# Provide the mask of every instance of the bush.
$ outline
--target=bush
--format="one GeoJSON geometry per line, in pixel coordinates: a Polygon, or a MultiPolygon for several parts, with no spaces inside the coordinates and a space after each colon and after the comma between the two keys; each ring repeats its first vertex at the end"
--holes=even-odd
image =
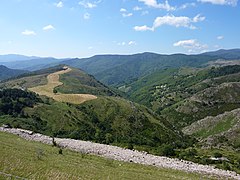
{"type": "Polygon", "coordinates": [[[176,154],[174,148],[174,146],[169,144],[165,144],[167,145],[163,145],[159,150],[159,155],[166,156],[175,156],[176,154]]]}
{"type": "Polygon", "coordinates": [[[223,169],[226,170],[231,170],[231,169],[230,165],[226,162],[223,162],[223,169]]]}
{"type": "Polygon", "coordinates": [[[62,156],[63,152],[61,148],[59,150],[59,154],[61,154],[62,156]]]}
{"type": "Polygon", "coordinates": [[[221,158],[222,156],[222,154],[218,152],[215,152],[214,155],[215,158],[221,158]]]}

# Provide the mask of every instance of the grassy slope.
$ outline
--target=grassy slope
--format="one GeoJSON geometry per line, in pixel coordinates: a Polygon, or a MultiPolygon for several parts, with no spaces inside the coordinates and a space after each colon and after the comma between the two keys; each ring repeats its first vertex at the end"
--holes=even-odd
{"type": "Polygon", "coordinates": [[[117,94],[115,92],[111,90],[103,84],[96,80],[93,76],[89,75],[81,70],[74,68],[72,68],[72,71],[68,72],[68,73],[60,75],[60,81],[64,84],[55,88],[58,92],[59,92],[67,94],[72,94],[70,93],[79,94],[85,94],[102,95],[106,95],[110,96],[115,95],[117,94]]]}
{"type": "Polygon", "coordinates": [[[48,75],[57,71],[59,71],[63,69],[63,65],[59,65],[54,67],[40,70],[24,74],[17,77],[12,78],[7,80],[0,83],[0,88],[25,88],[23,89],[31,88],[36,86],[43,85],[47,84],[47,75],[48,75]]]}
{"type": "Polygon", "coordinates": [[[20,127],[29,129],[46,134],[62,137],[69,137],[77,139],[91,140],[103,143],[114,143],[120,145],[126,145],[129,143],[138,146],[146,145],[155,147],[164,143],[170,143],[173,141],[182,139],[182,135],[178,131],[174,131],[170,125],[165,121],[156,116],[146,108],[127,101],[121,98],[109,97],[99,97],[98,99],[87,102],[80,105],[68,105],[64,103],[55,102],[48,104],[40,104],[32,108],[26,108],[24,114],[31,119],[27,120],[24,120],[13,118],[2,117],[0,121],[4,123],[10,122],[14,127],[20,127]]]}
{"type": "Polygon", "coordinates": [[[232,111],[219,115],[215,117],[207,117],[203,119],[193,123],[189,126],[186,127],[182,130],[187,134],[191,135],[193,134],[200,139],[204,146],[219,146],[224,147],[228,146],[240,149],[240,109],[237,109],[232,111]]]}
{"type": "Polygon", "coordinates": [[[224,66],[226,67],[198,69],[187,68],[175,69],[168,69],[156,72],[148,76],[142,78],[135,82],[125,86],[131,99],[137,102],[145,105],[152,109],[156,112],[160,113],[172,123],[179,127],[183,127],[195,121],[203,118],[209,115],[217,115],[230,110],[240,107],[239,102],[239,79],[240,66],[224,66]]]}
{"type": "Polygon", "coordinates": [[[136,164],[114,161],[91,155],[85,155],[67,150],[63,150],[63,155],[58,154],[58,149],[54,147],[35,142],[31,142],[10,134],[0,132],[0,144],[1,142],[0,151],[0,179],[6,179],[7,177],[1,174],[1,172],[30,179],[145,179],[206,179],[201,175],[166,169],[162,169],[149,166],[145,166],[136,164]]]}
{"type": "Polygon", "coordinates": [[[66,102],[76,104],[80,104],[84,102],[89,100],[96,99],[97,97],[93,95],[89,94],[72,94],[56,93],[54,92],[54,88],[58,87],[56,86],[61,86],[63,83],[59,81],[59,76],[62,74],[68,73],[72,71],[72,69],[67,67],[64,67],[68,69],[66,69],[52,73],[47,76],[48,83],[46,85],[38,86],[31,88],[27,89],[34,92],[38,94],[43,96],[43,95],[54,99],[55,100],[61,102],[66,102]]]}

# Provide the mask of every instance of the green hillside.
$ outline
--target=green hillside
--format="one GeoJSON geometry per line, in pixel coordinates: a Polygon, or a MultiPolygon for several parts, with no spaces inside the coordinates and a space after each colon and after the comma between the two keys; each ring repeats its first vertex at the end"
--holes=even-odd
{"type": "Polygon", "coordinates": [[[108,88],[108,87],[96,80],[93,76],[89,75],[81,70],[74,68],[73,68],[71,72],[64,74],[60,75],[60,81],[64,84],[54,89],[62,93],[69,94],[75,93],[73,94],[87,94],[100,95],[115,96],[118,94],[112,90],[108,88]]]}
{"type": "Polygon", "coordinates": [[[228,168],[238,169],[238,163],[239,141],[240,137],[239,130],[239,120],[240,116],[238,112],[240,107],[240,82],[240,66],[235,65],[231,66],[198,68],[165,69],[144,77],[134,82],[118,88],[127,93],[131,99],[150,108],[164,119],[172,124],[179,130],[183,129],[185,134],[198,139],[192,148],[183,151],[178,154],[179,158],[182,158],[202,163],[213,164],[217,163],[222,168],[228,168]],[[222,154],[232,161],[228,164],[224,161],[213,161],[207,160],[216,152],[222,154]],[[207,150],[203,149],[210,148],[207,150]]]}
{"type": "MultiPolygon", "coordinates": [[[[0,124],[8,124],[14,127],[20,127],[53,136],[62,137],[69,137],[77,139],[88,140],[102,143],[113,144],[126,147],[142,149],[159,154],[165,154],[164,150],[165,146],[170,147],[173,151],[173,148],[185,148],[191,144],[191,139],[185,136],[181,132],[177,130],[169,123],[145,107],[119,97],[113,97],[117,95],[115,92],[82,71],[74,68],[73,70],[60,76],[60,80],[64,84],[56,88],[57,91],[64,93],[82,93],[87,92],[98,96],[97,100],[93,100],[77,105],[66,103],[56,102],[52,99],[44,96],[39,100],[38,96],[34,97],[35,101],[31,105],[23,104],[18,112],[11,113],[7,111],[1,113],[0,124]]],[[[2,87],[27,89],[29,87],[37,86],[42,84],[46,84],[46,76],[50,73],[61,70],[62,66],[57,67],[34,72],[25,76],[2,83],[2,87]]],[[[22,90],[15,89],[13,93],[9,93],[8,100],[12,102],[9,106],[3,97],[1,99],[2,107],[10,107],[14,109],[16,103],[25,99],[25,96],[21,96],[22,90]],[[15,92],[19,91],[20,96],[16,96],[15,92]]],[[[8,93],[12,89],[5,89],[2,93],[8,93]]],[[[175,155],[173,152],[168,155],[175,155]]]]}
{"type": "Polygon", "coordinates": [[[43,69],[36,71],[30,72],[14,77],[2,82],[0,82],[0,88],[18,88],[25,89],[41,85],[43,85],[47,84],[47,75],[49,75],[51,73],[62,70],[64,65],[59,65],[51,68],[43,69]]]}
{"type": "Polygon", "coordinates": [[[164,55],[157,54],[151,53],[141,53],[143,54],[127,55],[109,55],[95,56],[90,58],[82,59],[75,59],[64,61],[65,64],[82,69],[88,73],[93,75],[99,80],[104,83],[108,85],[115,86],[124,85],[122,84],[132,82],[135,80],[143,76],[148,75],[155,71],[167,68],[176,68],[184,66],[195,67],[204,66],[208,62],[216,58],[212,56],[200,55],[186,55],[182,54],[164,55]]]}
{"type": "MultiPolygon", "coordinates": [[[[178,142],[178,147],[186,146],[188,142],[188,138],[184,138],[183,134],[178,131],[173,129],[170,124],[153,114],[146,108],[120,98],[108,97],[100,97],[95,100],[89,101],[80,105],[67,104],[63,103],[45,100],[47,102],[41,102],[35,97],[35,104],[27,105],[24,104],[18,113],[14,112],[3,111],[2,115],[0,118],[0,124],[8,124],[13,127],[18,127],[31,130],[52,136],[61,137],[68,137],[76,139],[87,140],[108,144],[113,144],[121,146],[142,149],[149,151],[161,153],[163,145],[168,144],[172,144],[172,142],[178,142]]],[[[14,102],[23,97],[13,98],[11,94],[9,97],[13,101],[12,105],[14,110],[14,102]]],[[[6,104],[2,96],[1,100],[3,108],[5,104],[6,104]]]]}
{"type": "Polygon", "coordinates": [[[33,93],[21,90],[45,84],[47,83],[47,76],[51,73],[59,71],[63,69],[62,65],[55,67],[38,71],[1,83],[0,86],[4,88],[21,88],[19,89],[6,89],[1,91],[2,95],[0,98],[0,124],[7,124],[13,127],[18,127],[31,130],[55,137],[65,137],[84,140],[88,140],[96,142],[147,151],[154,154],[170,156],[205,164],[216,164],[220,168],[238,171],[239,127],[238,119],[240,114],[232,114],[221,119],[222,114],[235,109],[240,108],[239,90],[240,86],[240,65],[217,67],[195,68],[167,68],[159,70],[149,75],[144,76],[133,82],[124,84],[118,88],[131,100],[122,99],[115,90],[109,88],[81,70],[72,68],[72,71],[60,75],[60,80],[63,84],[54,89],[58,92],[67,94],[84,93],[90,93],[96,95],[97,99],[88,101],[81,104],[77,104],[57,102],[50,98],[43,96],[39,97],[33,93]],[[215,161],[211,159],[215,152],[223,155],[230,161],[215,161]],[[203,128],[197,122],[204,121],[204,117],[209,125],[203,128]],[[186,133],[185,128],[194,126],[194,132],[186,133]],[[211,149],[203,150],[206,146],[211,149]],[[208,116],[214,116],[209,119],[208,116]],[[218,122],[214,119],[220,119],[218,122]]]}
{"type": "Polygon", "coordinates": [[[63,150],[63,155],[59,154],[59,149],[51,146],[35,142],[27,141],[17,136],[6,133],[0,132],[0,144],[1,142],[0,151],[0,179],[13,179],[17,178],[16,176],[29,179],[102,179],[166,179],[209,179],[209,177],[203,177],[203,175],[188,173],[174,170],[157,168],[151,166],[147,166],[110,160],[91,155],[82,154],[68,150],[63,150]]]}
{"type": "Polygon", "coordinates": [[[120,87],[119,89],[126,92],[132,100],[145,105],[152,109],[159,114],[161,114],[176,126],[183,127],[194,121],[201,119],[209,115],[217,115],[229,110],[239,107],[239,79],[240,66],[234,65],[235,66],[230,66],[206,68],[201,69],[191,68],[169,69],[158,71],[148,76],[146,76],[132,83],[120,87]]]}
{"type": "Polygon", "coordinates": [[[202,144],[205,146],[216,146],[225,148],[230,146],[235,149],[240,148],[240,109],[234,109],[236,110],[229,111],[224,113],[217,116],[210,116],[195,122],[188,126],[183,129],[183,132],[189,135],[194,135],[200,139],[202,144]]]}

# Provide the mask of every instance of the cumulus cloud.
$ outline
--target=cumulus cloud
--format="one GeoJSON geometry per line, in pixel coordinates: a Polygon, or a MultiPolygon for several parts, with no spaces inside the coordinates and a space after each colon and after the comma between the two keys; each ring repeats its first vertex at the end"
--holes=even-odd
{"type": "Polygon", "coordinates": [[[96,1],[92,2],[85,0],[82,1],[81,2],[80,0],[79,5],[81,5],[85,8],[87,8],[91,9],[97,7],[97,4],[101,3],[101,0],[96,1]]]}
{"type": "Polygon", "coordinates": [[[31,36],[36,35],[36,33],[34,31],[30,30],[26,30],[22,32],[22,35],[31,36]]]}
{"type": "Polygon", "coordinates": [[[59,2],[54,5],[59,8],[62,8],[64,6],[62,1],[59,2]]]}
{"type": "Polygon", "coordinates": [[[122,9],[121,7],[120,12],[127,12],[127,10],[123,8],[122,9]]]}
{"type": "Polygon", "coordinates": [[[129,17],[133,15],[133,13],[123,13],[122,16],[125,17],[129,17]]]}
{"type": "Polygon", "coordinates": [[[136,45],[136,42],[134,41],[130,41],[129,40],[128,45],[136,45]]]}
{"type": "Polygon", "coordinates": [[[196,15],[192,20],[192,22],[196,22],[194,23],[200,22],[205,20],[205,17],[200,15],[200,14],[196,15]]]}
{"type": "Polygon", "coordinates": [[[133,13],[128,13],[128,11],[126,9],[122,8],[121,7],[120,12],[121,12],[123,17],[126,18],[124,17],[129,17],[133,15],[133,13]]]}
{"type": "Polygon", "coordinates": [[[134,29],[136,31],[149,31],[147,30],[153,31],[154,29],[149,27],[145,25],[141,26],[135,26],[134,29]]]}
{"type": "Polygon", "coordinates": [[[52,25],[48,25],[44,27],[43,28],[44,31],[55,30],[55,29],[52,25]]]}
{"type": "Polygon", "coordinates": [[[205,17],[204,17],[199,14],[192,18],[191,18],[184,16],[180,16],[168,15],[160,17],[158,17],[154,20],[152,28],[145,25],[141,26],[136,26],[133,28],[137,31],[145,31],[149,30],[153,31],[157,28],[161,26],[166,25],[178,27],[183,27],[192,29],[196,29],[196,27],[192,24],[197,22],[204,21],[205,19],[205,17]]]}
{"type": "Polygon", "coordinates": [[[168,1],[169,0],[167,0],[163,3],[158,3],[157,0],[139,0],[137,1],[142,2],[146,5],[150,7],[156,8],[163,9],[167,11],[172,11],[176,10],[176,7],[171,6],[168,1]]]}
{"type": "Polygon", "coordinates": [[[204,44],[202,44],[195,39],[190,39],[188,40],[182,40],[174,43],[173,46],[178,47],[182,47],[188,49],[188,52],[201,52],[205,51],[208,47],[208,45],[204,44]]]}
{"type": "Polygon", "coordinates": [[[227,5],[236,6],[238,2],[238,0],[198,0],[198,2],[207,3],[211,3],[217,5],[227,5]]]}
{"type": "Polygon", "coordinates": [[[224,36],[218,36],[217,39],[220,40],[224,39],[224,36]]]}

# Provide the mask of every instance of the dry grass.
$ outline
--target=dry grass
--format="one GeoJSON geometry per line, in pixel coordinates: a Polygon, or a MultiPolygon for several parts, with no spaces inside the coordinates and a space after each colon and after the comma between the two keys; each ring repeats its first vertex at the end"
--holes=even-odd
{"type": "Polygon", "coordinates": [[[29,88],[28,90],[32,91],[40,95],[44,95],[54,99],[55,100],[61,102],[67,102],[75,104],[80,104],[86,101],[96,99],[97,97],[93,95],[87,94],[71,94],[53,93],[54,88],[63,84],[63,83],[59,81],[59,75],[67,73],[71,71],[72,69],[68,67],[65,67],[65,69],[48,75],[47,77],[48,83],[45,85],[29,88]]]}

